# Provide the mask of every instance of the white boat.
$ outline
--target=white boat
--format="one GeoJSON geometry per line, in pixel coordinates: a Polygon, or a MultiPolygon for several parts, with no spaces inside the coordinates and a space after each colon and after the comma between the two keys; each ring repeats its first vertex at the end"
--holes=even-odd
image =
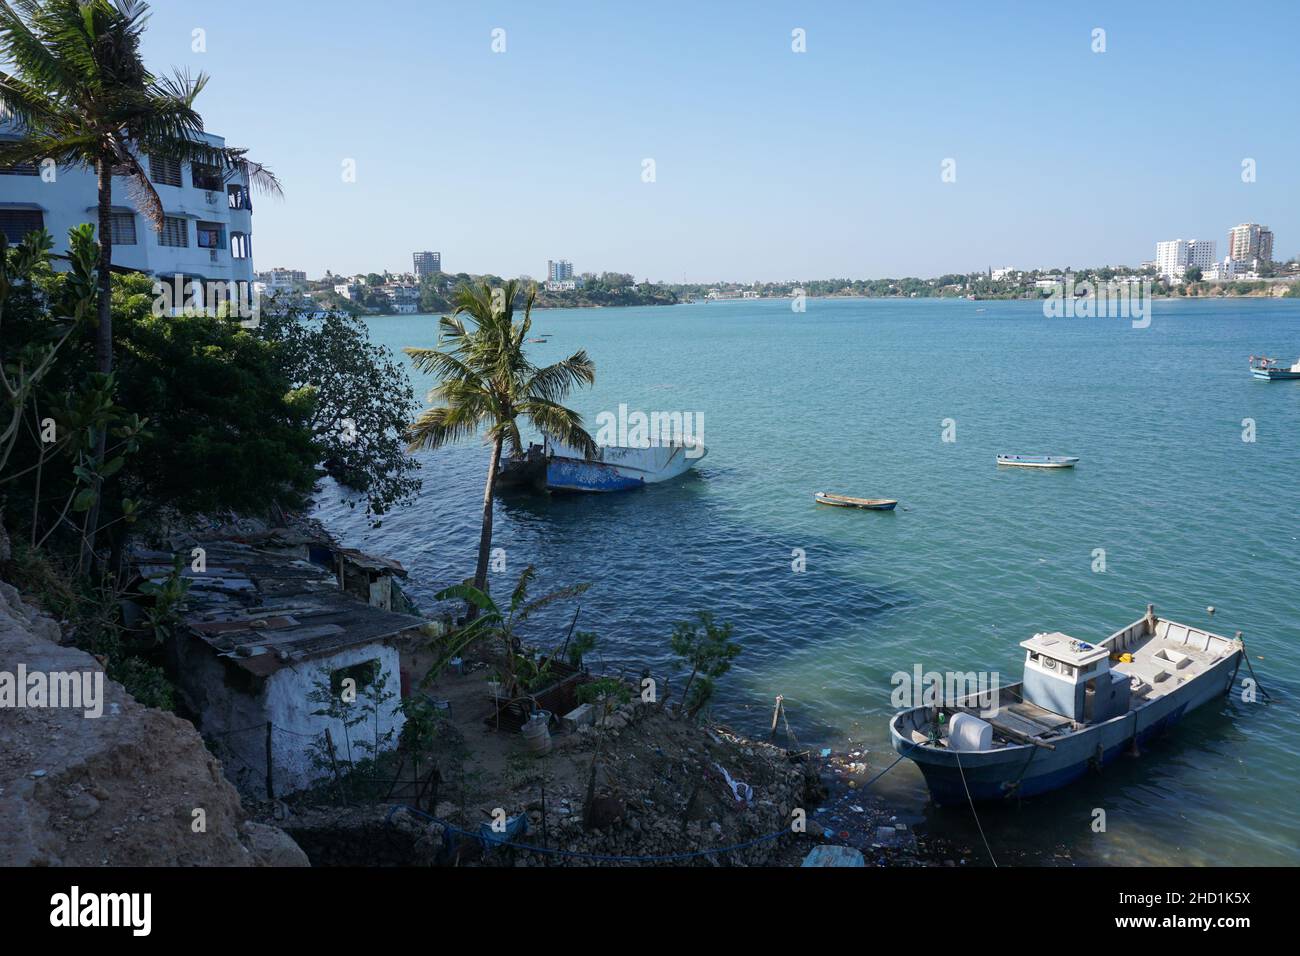
{"type": "Polygon", "coordinates": [[[1263,380],[1289,380],[1300,379],[1300,359],[1288,368],[1284,364],[1280,364],[1278,359],[1267,357],[1256,357],[1252,355],[1250,359],[1250,367],[1253,377],[1263,380]]]}
{"type": "Polygon", "coordinates": [[[680,476],[705,457],[707,450],[702,443],[688,438],[671,443],[642,447],[616,446],[598,446],[595,456],[587,458],[579,450],[546,436],[542,445],[531,445],[524,457],[502,461],[497,485],[503,490],[523,487],[556,492],[604,492],[629,490],[670,480],[680,476]]]}
{"type": "Polygon", "coordinates": [[[705,457],[707,450],[701,443],[689,439],[650,447],[598,446],[595,457],[587,458],[578,450],[547,437],[544,446],[547,460],[546,486],[550,491],[571,492],[600,492],[628,490],[673,479],[680,476],[705,457]]]}
{"type": "Polygon", "coordinates": [[[1044,455],[1046,456],[998,454],[997,459],[997,465],[1017,467],[1050,468],[1073,468],[1079,461],[1079,457],[1044,455]]]}
{"type": "Polygon", "coordinates": [[[1244,643],[1196,627],[1157,617],[1149,605],[1146,616],[1095,644],[1057,632],[1037,634],[1020,644],[1026,651],[1023,681],[988,692],[984,700],[970,696],[900,711],[889,723],[894,749],[917,764],[937,805],[1033,796],[1067,785],[1091,770],[1098,770],[1230,689],[1243,658],[1244,643]]]}

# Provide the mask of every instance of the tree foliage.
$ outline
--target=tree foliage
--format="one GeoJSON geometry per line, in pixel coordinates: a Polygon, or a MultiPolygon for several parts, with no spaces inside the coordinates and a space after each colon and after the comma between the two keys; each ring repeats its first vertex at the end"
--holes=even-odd
{"type": "Polygon", "coordinates": [[[304,318],[297,309],[264,316],[258,336],[274,346],[279,368],[297,390],[296,400],[308,409],[307,421],[313,437],[322,450],[324,468],[342,487],[353,505],[364,499],[367,515],[377,520],[397,504],[411,499],[419,489],[418,464],[405,450],[405,430],[418,405],[405,370],[386,348],[372,343],[364,321],[343,313],[330,313],[322,318],[304,318]]]}

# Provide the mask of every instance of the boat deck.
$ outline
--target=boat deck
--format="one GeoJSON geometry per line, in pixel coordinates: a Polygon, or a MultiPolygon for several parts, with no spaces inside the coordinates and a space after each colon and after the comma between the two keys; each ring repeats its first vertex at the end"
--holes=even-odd
{"type": "MultiPolygon", "coordinates": [[[[1007,688],[1003,689],[996,715],[988,716],[976,706],[961,706],[944,709],[952,713],[966,713],[979,718],[990,724],[994,729],[995,746],[1020,743],[1020,738],[1046,739],[1076,729],[1074,721],[1020,698],[1007,688]]],[[[946,746],[946,738],[940,740],[941,745],[946,746]]]]}
{"type": "Polygon", "coordinates": [[[1152,637],[1137,648],[1128,651],[1132,656],[1132,662],[1112,662],[1111,669],[1129,676],[1131,684],[1132,707],[1164,695],[1203,673],[1224,656],[1216,647],[1208,650],[1168,637],[1152,637]]]}

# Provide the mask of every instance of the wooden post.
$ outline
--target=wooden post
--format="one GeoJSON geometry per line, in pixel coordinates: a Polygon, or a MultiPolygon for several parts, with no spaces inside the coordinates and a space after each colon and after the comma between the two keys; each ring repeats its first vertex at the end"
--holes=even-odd
{"type": "Polygon", "coordinates": [[[266,738],[265,742],[266,752],[266,788],[268,800],[275,800],[273,785],[273,764],[272,737],[273,725],[271,721],[267,721],[266,726],[266,738]]]}
{"type": "Polygon", "coordinates": [[[329,727],[325,728],[325,735],[329,757],[336,784],[336,788],[341,800],[343,795],[342,790],[341,780],[337,764],[334,745],[329,727]]]}
{"type": "Polygon", "coordinates": [[[783,699],[783,695],[777,695],[775,699],[775,704],[770,732],[769,739],[774,739],[777,729],[779,717],[782,709],[783,699]]]}

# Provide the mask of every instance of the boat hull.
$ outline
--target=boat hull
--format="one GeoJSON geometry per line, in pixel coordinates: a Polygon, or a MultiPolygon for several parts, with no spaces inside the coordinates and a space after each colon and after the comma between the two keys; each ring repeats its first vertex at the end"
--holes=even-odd
{"type": "Polygon", "coordinates": [[[601,446],[596,459],[585,459],[577,455],[554,454],[547,462],[546,487],[550,491],[577,493],[626,491],[678,478],[701,460],[707,452],[703,446],[690,449],[682,445],[639,448],[601,446]]]}
{"type": "Polygon", "coordinates": [[[1262,380],[1274,381],[1279,380],[1293,380],[1300,379],[1300,371],[1294,371],[1287,369],[1270,369],[1252,368],[1252,373],[1253,377],[1262,380]]]}
{"type": "Polygon", "coordinates": [[[1195,680],[1132,711],[1073,733],[1052,739],[1054,750],[1023,744],[976,752],[959,752],[919,746],[910,739],[910,731],[929,708],[916,708],[898,713],[890,723],[891,742],[898,753],[914,761],[923,774],[933,802],[941,806],[964,804],[969,799],[982,802],[999,801],[1013,796],[1024,798],[1048,793],[1076,781],[1091,770],[1104,767],[1131,749],[1166,731],[1194,709],[1228,692],[1241,658],[1240,649],[1217,662],[1195,680]]]}
{"type": "Polygon", "coordinates": [[[1056,469],[1062,469],[1073,468],[1079,461],[1078,457],[1055,456],[1005,456],[999,455],[996,460],[999,466],[1056,469]]]}
{"type": "Polygon", "coordinates": [[[820,504],[836,507],[853,508],[863,510],[890,511],[894,510],[898,504],[898,500],[880,499],[856,499],[844,496],[835,496],[822,493],[818,493],[815,497],[815,501],[820,504]]]}

